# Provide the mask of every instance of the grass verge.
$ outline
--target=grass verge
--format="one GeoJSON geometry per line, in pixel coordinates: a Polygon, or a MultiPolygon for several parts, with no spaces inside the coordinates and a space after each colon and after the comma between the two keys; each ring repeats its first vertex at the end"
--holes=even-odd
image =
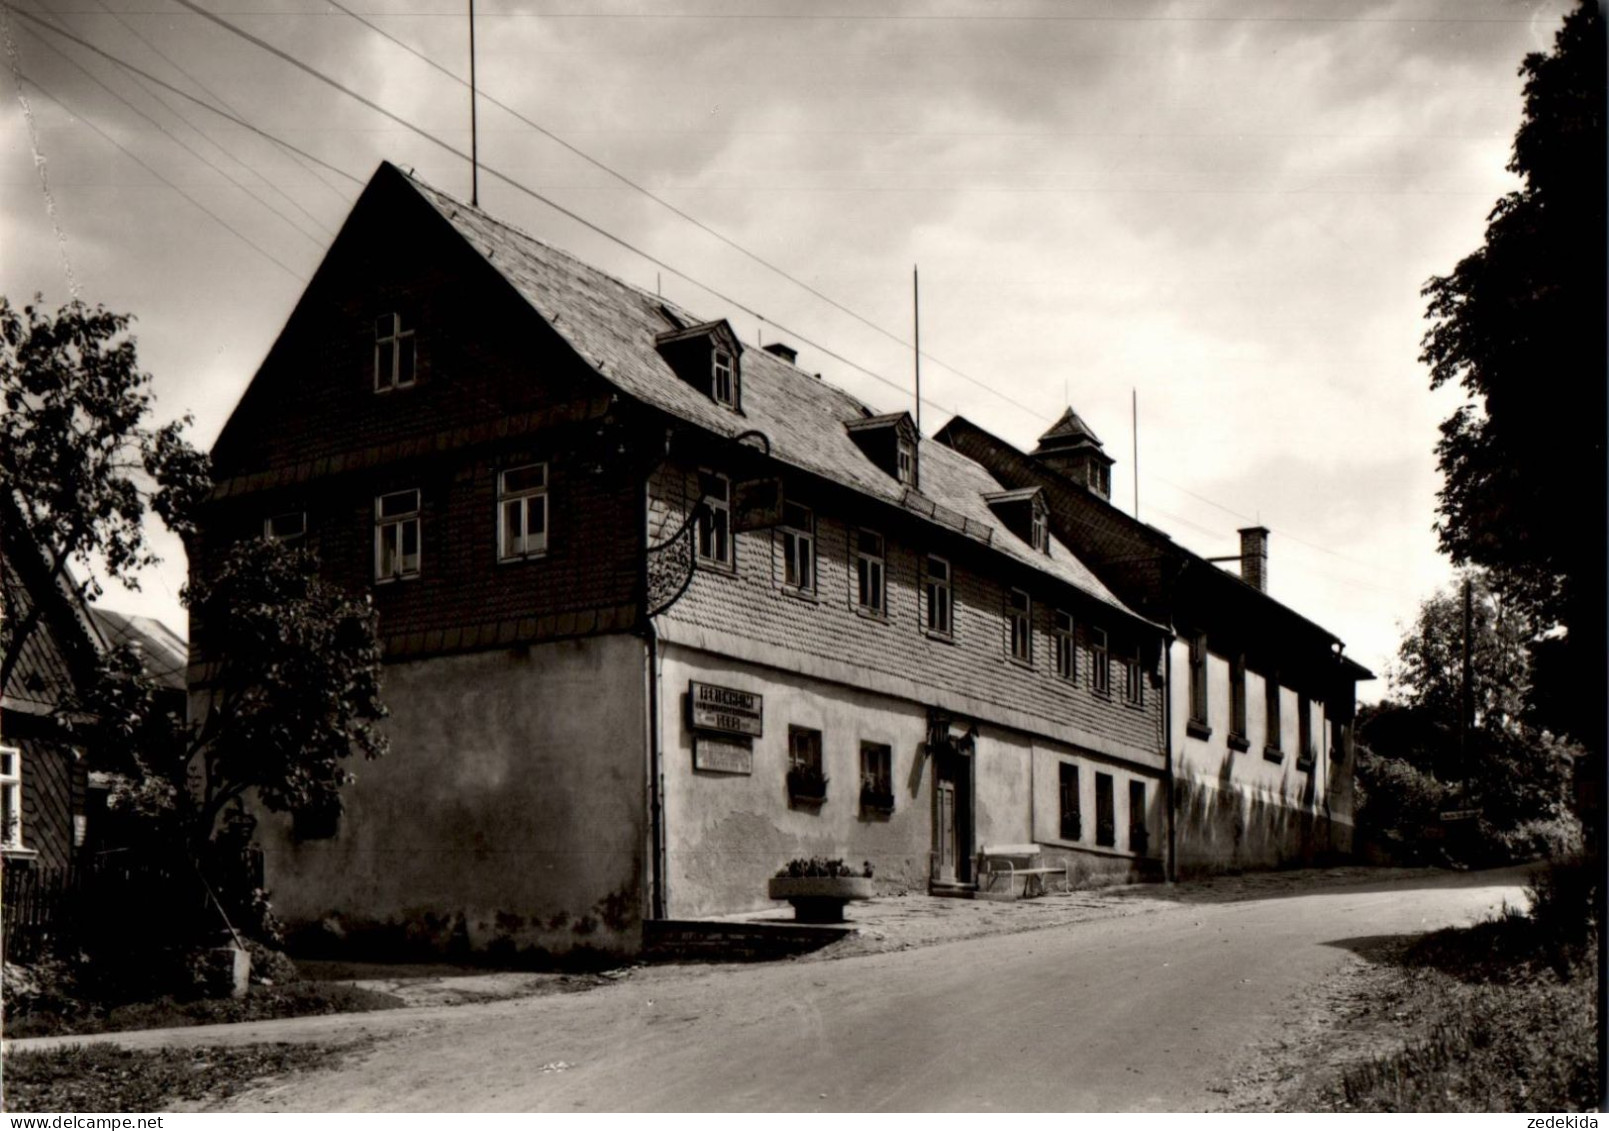
{"type": "Polygon", "coordinates": [[[130,1050],[108,1044],[74,1045],[49,1050],[13,1052],[3,1058],[0,1108],[8,1112],[75,1112],[120,1113],[160,1111],[176,1103],[226,1097],[263,1078],[321,1067],[354,1047],[275,1043],[237,1046],[130,1050]]]}
{"type": "Polygon", "coordinates": [[[1402,1035],[1393,1051],[1370,1057],[1316,1082],[1287,1106],[1293,1109],[1373,1112],[1584,1111],[1599,1107],[1597,1017],[1599,983],[1593,948],[1564,953],[1546,944],[1529,918],[1512,912],[1472,927],[1433,932],[1403,949],[1389,989],[1373,1003],[1373,1023],[1402,1035]]]}
{"type": "Polygon", "coordinates": [[[170,997],[116,1006],[103,1011],[83,1009],[65,1012],[43,1010],[7,1015],[4,1030],[7,1039],[191,1026],[400,1008],[407,1003],[395,995],[353,986],[306,981],[273,986],[254,986],[244,998],[223,998],[182,1001],[170,997]]]}

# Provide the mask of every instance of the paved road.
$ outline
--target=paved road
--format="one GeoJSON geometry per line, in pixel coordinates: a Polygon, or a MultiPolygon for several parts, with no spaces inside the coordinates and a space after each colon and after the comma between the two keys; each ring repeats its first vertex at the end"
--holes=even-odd
{"type": "Polygon", "coordinates": [[[335,1071],[311,1073],[236,1099],[243,1110],[1204,1110],[1212,1107],[1231,1067],[1320,981],[1354,959],[1347,945],[1362,938],[1422,931],[1469,920],[1521,898],[1522,874],[1510,871],[1220,903],[1181,903],[1152,914],[835,961],[807,961],[738,968],[663,967],[585,994],[422,1012],[411,1027],[335,1071]]]}

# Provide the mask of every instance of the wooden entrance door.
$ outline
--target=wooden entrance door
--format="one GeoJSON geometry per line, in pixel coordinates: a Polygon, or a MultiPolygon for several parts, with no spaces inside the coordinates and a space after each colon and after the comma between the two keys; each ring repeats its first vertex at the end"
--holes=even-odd
{"type": "Polygon", "coordinates": [[[940,753],[935,759],[934,792],[934,881],[940,883],[968,882],[970,876],[970,839],[968,776],[969,766],[967,760],[952,753],[940,753]]]}

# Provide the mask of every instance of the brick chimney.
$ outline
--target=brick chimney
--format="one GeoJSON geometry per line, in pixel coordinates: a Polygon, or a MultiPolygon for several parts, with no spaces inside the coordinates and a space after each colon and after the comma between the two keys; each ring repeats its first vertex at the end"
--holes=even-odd
{"type": "Polygon", "coordinates": [[[1242,579],[1259,591],[1267,592],[1268,546],[1269,530],[1261,525],[1239,529],[1241,555],[1240,566],[1242,579]]]}
{"type": "Polygon", "coordinates": [[[797,358],[797,350],[784,343],[778,341],[766,345],[762,347],[765,351],[774,355],[789,363],[795,363],[797,358]]]}

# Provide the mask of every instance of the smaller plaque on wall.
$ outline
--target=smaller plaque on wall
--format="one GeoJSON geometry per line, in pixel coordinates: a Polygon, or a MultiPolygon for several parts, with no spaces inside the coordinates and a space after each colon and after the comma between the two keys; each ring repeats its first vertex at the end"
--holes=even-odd
{"type": "Polygon", "coordinates": [[[699,734],[694,736],[694,759],[695,769],[730,774],[753,774],[753,757],[752,740],[746,737],[706,734],[699,734]]]}

